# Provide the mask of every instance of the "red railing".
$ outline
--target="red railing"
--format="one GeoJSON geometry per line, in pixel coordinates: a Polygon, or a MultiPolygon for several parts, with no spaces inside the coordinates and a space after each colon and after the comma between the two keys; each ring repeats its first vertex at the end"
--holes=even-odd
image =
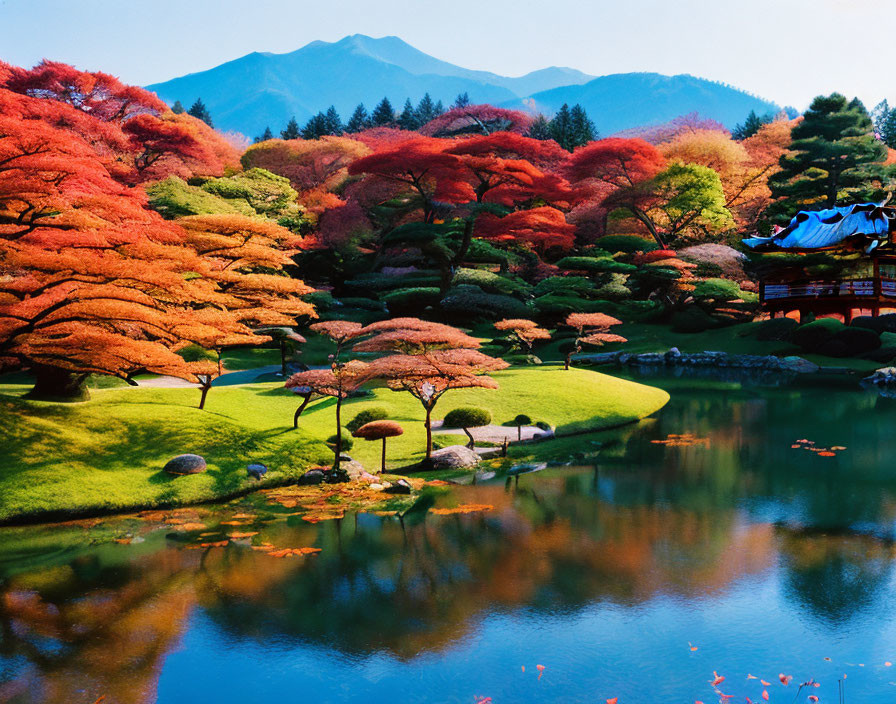
{"type": "Polygon", "coordinates": [[[765,283],[762,289],[762,300],[765,301],[794,298],[836,298],[840,297],[859,298],[873,297],[877,295],[896,297],[896,279],[879,279],[879,290],[876,290],[875,279],[865,279],[838,281],[798,281],[787,283],[765,283]]]}

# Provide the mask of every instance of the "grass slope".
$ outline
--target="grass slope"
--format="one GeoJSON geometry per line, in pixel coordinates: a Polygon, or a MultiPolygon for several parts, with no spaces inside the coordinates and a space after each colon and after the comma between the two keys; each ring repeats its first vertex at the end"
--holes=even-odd
{"type": "MultiPolygon", "coordinates": [[[[334,432],[334,400],[325,398],[311,404],[301,418],[298,432],[290,427],[298,399],[278,383],[215,388],[209,395],[205,412],[195,408],[199,394],[195,389],[131,388],[94,390],[88,403],[66,405],[25,401],[19,397],[26,386],[0,386],[0,521],[22,516],[53,515],[55,511],[88,513],[190,503],[231,495],[259,486],[245,476],[246,463],[261,461],[271,468],[265,484],[281,483],[301,474],[310,465],[333,460],[322,441],[334,432]],[[174,478],[160,471],[168,458],[188,451],[205,456],[209,468],[205,474],[174,478]]],[[[499,424],[522,412],[556,426],[558,434],[605,428],[639,419],[661,408],[669,398],[665,391],[585,370],[543,367],[506,370],[495,375],[502,387],[498,390],[460,390],[447,393],[435,410],[438,418],[459,405],[479,405],[489,409],[499,424]]],[[[424,442],[421,407],[409,394],[375,388],[372,397],[350,400],[344,405],[343,423],[368,406],[385,406],[405,430],[405,434],[388,442],[389,467],[403,466],[419,458],[424,442]]],[[[357,440],[351,454],[371,469],[377,469],[380,443],[357,440]]]]}

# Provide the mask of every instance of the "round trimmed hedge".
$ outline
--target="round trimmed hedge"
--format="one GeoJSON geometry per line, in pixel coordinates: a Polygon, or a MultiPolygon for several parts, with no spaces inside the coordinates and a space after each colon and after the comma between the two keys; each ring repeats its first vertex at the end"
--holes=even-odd
{"type": "Polygon", "coordinates": [[[443,421],[444,427],[457,428],[467,428],[484,426],[490,424],[492,419],[491,414],[488,410],[480,407],[462,407],[451,410],[445,417],[443,421]]]}
{"type": "Polygon", "coordinates": [[[381,407],[373,407],[361,411],[352,418],[346,425],[346,429],[353,433],[365,424],[376,421],[388,419],[389,415],[388,409],[381,407]]]}

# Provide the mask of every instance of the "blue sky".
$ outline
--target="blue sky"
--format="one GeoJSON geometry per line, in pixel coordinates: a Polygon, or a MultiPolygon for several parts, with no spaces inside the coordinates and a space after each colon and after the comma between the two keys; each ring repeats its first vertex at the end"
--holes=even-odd
{"type": "Polygon", "coordinates": [[[0,0],[0,59],[19,65],[32,65],[44,57],[65,61],[84,69],[108,71],[131,83],[146,84],[208,68],[253,51],[289,52],[317,39],[335,41],[348,34],[396,35],[431,55],[467,67],[515,76],[548,65],[568,65],[595,75],[634,71],[687,73],[723,81],[781,103],[804,109],[814,95],[835,90],[862,98],[870,108],[885,96],[896,103],[896,44],[889,31],[895,0],[531,0],[377,0],[141,0],[0,0]]]}

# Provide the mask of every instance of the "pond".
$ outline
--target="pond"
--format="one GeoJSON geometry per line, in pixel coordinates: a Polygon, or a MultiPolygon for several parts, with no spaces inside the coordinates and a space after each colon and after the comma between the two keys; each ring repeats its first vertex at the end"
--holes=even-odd
{"type": "Polygon", "coordinates": [[[892,701],[896,695],[896,585],[894,567],[896,528],[896,401],[858,390],[785,386],[773,388],[698,380],[654,379],[671,390],[672,402],[656,417],[613,433],[558,442],[558,466],[452,489],[439,503],[488,504],[492,510],[435,515],[402,524],[395,517],[365,514],[311,523],[255,496],[221,507],[39,527],[0,529],[0,701],[66,703],[215,702],[298,701],[331,702],[534,702],[716,702],[712,680],[734,702],[761,701],[765,689],[771,702],[836,701],[842,685],[850,702],[892,701]],[[265,542],[281,547],[316,547],[320,553],[278,558],[256,548],[265,542]],[[217,548],[218,537],[234,533],[245,535],[217,548]],[[813,679],[820,683],[798,693],[798,684],[813,679]],[[778,674],[794,676],[786,687],[778,674]]]}

